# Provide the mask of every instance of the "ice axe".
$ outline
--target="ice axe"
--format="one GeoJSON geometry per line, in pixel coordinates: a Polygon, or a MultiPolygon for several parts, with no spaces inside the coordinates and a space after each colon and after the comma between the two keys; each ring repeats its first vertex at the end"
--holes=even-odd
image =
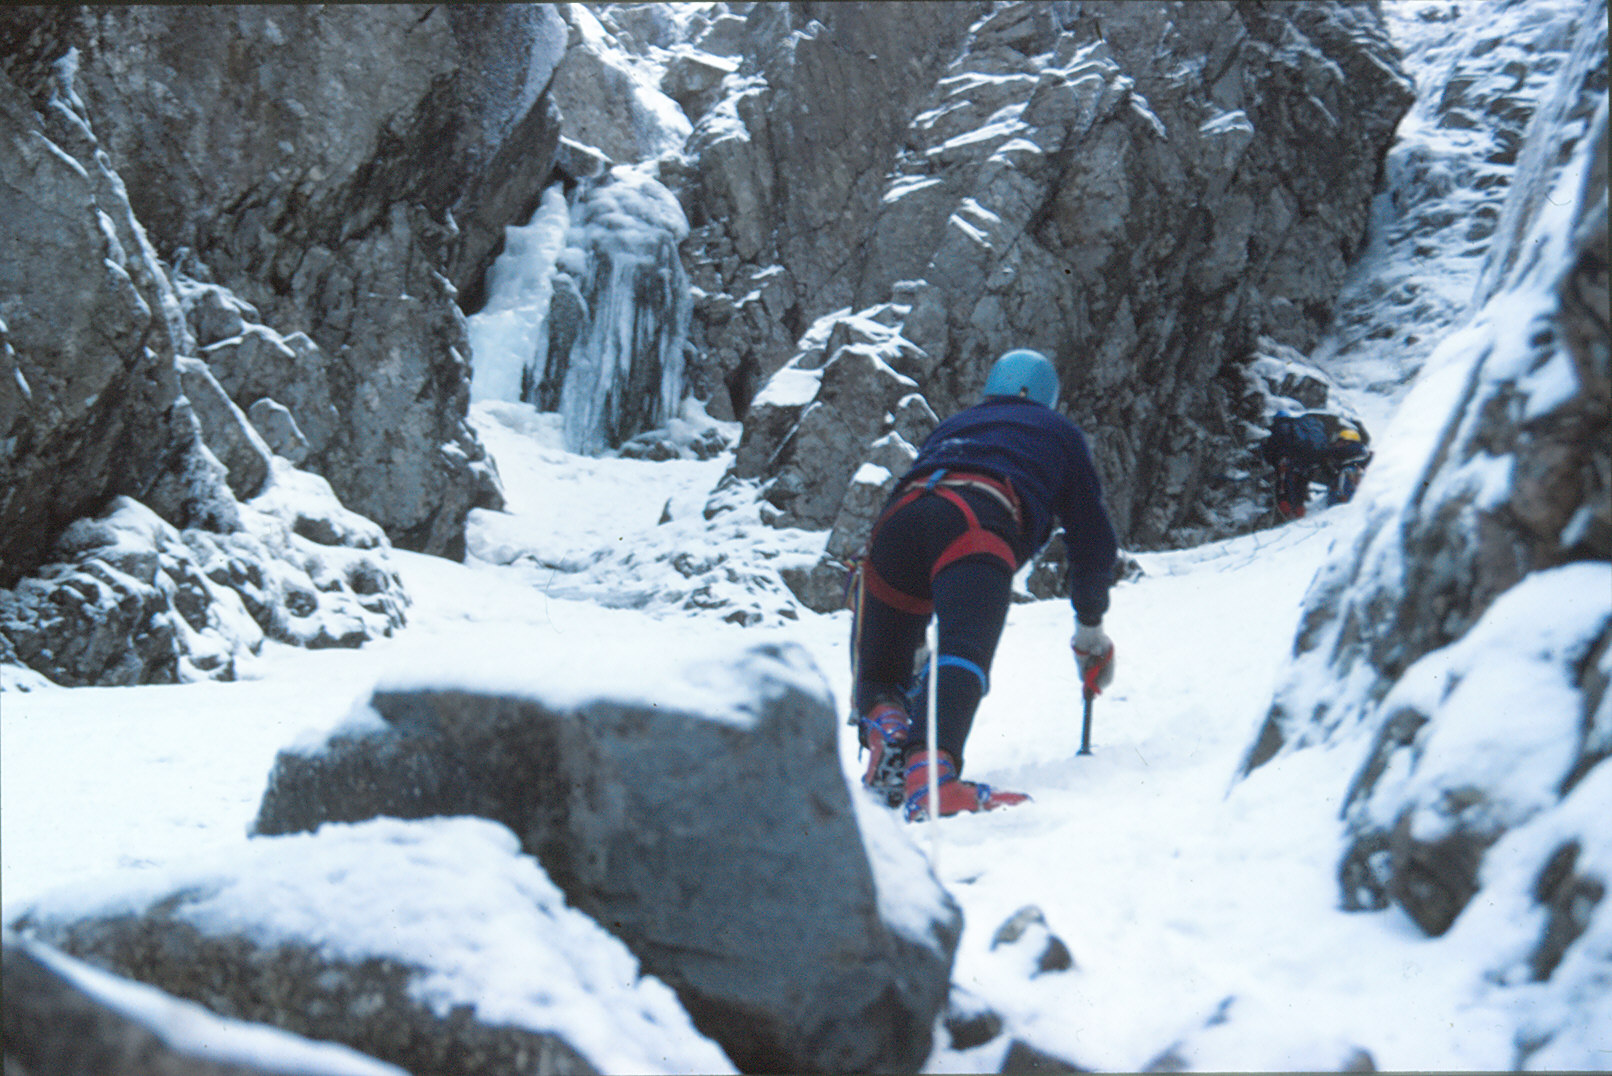
{"type": "Polygon", "coordinates": [[[1094,663],[1087,669],[1083,670],[1082,680],[1083,716],[1082,740],[1078,755],[1091,755],[1091,734],[1094,698],[1100,693],[1098,681],[1103,671],[1113,658],[1114,650],[1111,643],[1109,649],[1100,662],[1094,663]]]}

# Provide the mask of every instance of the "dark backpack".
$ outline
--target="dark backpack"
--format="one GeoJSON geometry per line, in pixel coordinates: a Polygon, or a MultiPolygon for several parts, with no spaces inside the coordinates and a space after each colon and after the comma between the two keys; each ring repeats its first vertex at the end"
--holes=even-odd
{"type": "Polygon", "coordinates": [[[1325,424],[1320,417],[1312,414],[1305,414],[1292,419],[1293,427],[1293,443],[1299,448],[1317,452],[1325,450],[1331,443],[1325,424]]]}
{"type": "Polygon", "coordinates": [[[1304,414],[1297,416],[1279,417],[1273,420],[1271,431],[1273,447],[1318,451],[1326,449],[1330,443],[1326,428],[1320,417],[1312,414],[1304,414]]]}
{"type": "Polygon", "coordinates": [[[1275,464],[1281,459],[1290,455],[1313,458],[1328,448],[1330,441],[1325,426],[1320,417],[1312,414],[1304,414],[1297,416],[1279,416],[1271,422],[1270,436],[1261,449],[1262,454],[1268,462],[1275,464]]]}

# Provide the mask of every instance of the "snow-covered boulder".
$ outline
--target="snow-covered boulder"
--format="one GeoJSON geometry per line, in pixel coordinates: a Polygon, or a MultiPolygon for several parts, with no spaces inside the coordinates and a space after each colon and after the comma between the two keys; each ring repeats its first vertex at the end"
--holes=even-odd
{"type": "Polygon", "coordinates": [[[239,663],[260,649],[264,634],[236,593],[210,578],[180,532],[137,501],[118,497],[105,515],[77,521],[64,532],[54,548],[55,559],[0,595],[0,645],[6,660],[23,664],[63,685],[124,685],[204,679],[235,679],[239,663]]]}
{"type": "Polygon", "coordinates": [[[545,633],[508,639],[501,647],[400,674],[382,685],[353,725],[321,742],[281,753],[255,823],[260,835],[302,831],[334,820],[476,814],[508,825],[575,906],[601,922],[676,991],[696,1023],[745,1071],[912,1071],[926,1059],[961,926],[959,911],[888,817],[861,824],[837,756],[837,717],[819,673],[793,645],[726,649],[669,635],[656,653],[610,651],[608,644],[545,633]]]}
{"type": "Polygon", "coordinates": [[[756,467],[766,476],[761,495],[778,512],[770,518],[775,525],[822,529],[833,525],[854,475],[871,457],[887,455],[873,443],[895,430],[899,416],[903,431],[920,442],[933,426],[933,413],[916,397],[917,383],[907,374],[922,362],[922,353],[896,329],[876,319],[891,313],[888,304],[853,315],[843,310],[820,320],[803,340],[803,347],[758,400],[756,421],[746,421],[736,455],[733,476],[746,479],[756,467]]]}
{"type": "Polygon", "coordinates": [[[403,1070],[330,1043],[315,1042],[268,1026],[224,1018],[144,984],[122,979],[37,942],[8,934],[4,940],[5,1065],[27,1076],[146,1076],[155,1072],[168,1076],[406,1076],[403,1070]]]}
{"type": "Polygon", "coordinates": [[[390,546],[378,525],[343,508],[323,480],[277,459],[265,490],[248,505],[231,505],[237,524],[230,530],[177,529],[136,500],[116,497],[104,513],[73,522],[53,546],[50,561],[0,594],[0,660],[23,664],[63,685],[122,685],[236,678],[267,638],[307,647],[355,647],[402,626],[409,600],[386,554],[390,546]]]}
{"type": "MultiPolygon", "coordinates": [[[[226,1016],[345,1046],[410,1072],[462,1076],[546,1076],[551,1073],[732,1071],[721,1050],[697,1033],[666,984],[640,974],[639,964],[623,945],[573,907],[506,829],[478,819],[379,820],[353,826],[333,825],[311,834],[260,839],[167,871],[116,875],[44,895],[11,920],[14,930],[119,976],[137,980],[226,1016]]],[[[12,983],[7,949],[7,1053],[11,1051],[12,983]]],[[[375,1064],[353,1074],[392,1070],[375,1064]]]]}

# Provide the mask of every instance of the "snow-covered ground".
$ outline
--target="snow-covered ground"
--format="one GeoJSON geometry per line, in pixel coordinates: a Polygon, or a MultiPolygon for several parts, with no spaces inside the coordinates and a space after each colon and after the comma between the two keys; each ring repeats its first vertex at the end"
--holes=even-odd
{"type": "MultiPolygon", "coordinates": [[[[1134,1070],[1183,1037],[1195,1067],[1255,1070],[1336,1067],[1362,1046],[1382,1068],[1504,1068],[1511,1056],[1510,1025],[1486,1005],[1471,952],[1451,939],[1429,941],[1399,912],[1354,916],[1337,910],[1338,806],[1354,761],[1319,749],[1280,759],[1239,783],[1232,776],[1269,701],[1307,583],[1357,507],[1347,505],[1273,531],[1182,552],[1142,555],[1145,577],[1117,588],[1108,624],[1119,649],[1119,678],[1095,705],[1094,754],[1081,757],[1079,685],[1066,647],[1072,618],[1066,601],[1015,604],[969,750],[969,776],[1032,793],[1032,806],[907,829],[966,911],[954,983],[1001,1011],[1008,1033],[968,1053],[952,1053],[941,1033],[931,1071],[993,1071],[1011,1035],[1091,1067],[1134,1070]],[[996,929],[1030,903],[1074,954],[1074,970],[1031,977],[1023,947],[990,947],[996,929]]],[[[539,632],[569,653],[661,648],[666,638],[791,639],[811,651],[841,705],[848,694],[847,612],[746,629],[679,608],[622,609],[551,594],[556,579],[607,587],[616,567],[614,554],[573,572],[519,559],[507,566],[394,554],[413,600],[410,626],[396,637],[353,652],[269,648],[249,681],[178,686],[5,692],[0,797],[4,857],[0,886],[8,912],[56,886],[123,869],[114,885],[144,888],[182,877],[197,858],[234,860],[242,851],[275,751],[346,720],[377,680],[539,632]]],[[[629,544],[648,563],[678,529],[658,522],[663,504],[696,506],[722,463],[580,459],[557,448],[554,424],[534,420],[516,434],[501,403],[475,411],[490,439],[504,449],[511,504],[534,514],[478,518],[476,532],[542,535],[543,560],[585,564],[579,550],[629,544]]],[[[846,779],[857,778],[854,733],[841,728],[846,779]]],[[[744,528],[732,528],[728,553],[743,555],[744,528]]],[[[528,896],[541,881],[504,882],[528,896]]],[[[521,931],[525,918],[495,919],[521,931]]],[[[682,577],[662,560],[669,585],[682,577]]]]}

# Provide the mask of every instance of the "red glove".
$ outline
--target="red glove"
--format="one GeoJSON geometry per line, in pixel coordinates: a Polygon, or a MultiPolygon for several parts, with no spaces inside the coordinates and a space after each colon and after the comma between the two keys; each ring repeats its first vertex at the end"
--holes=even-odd
{"type": "Polygon", "coordinates": [[[1084,690],[1095,695],[1112,683],[1115,671],[1115,647],[1100,625],[1077,624],[1077,628],[1071,640],[1071,648],[1080,671],[1084,690]]]}

